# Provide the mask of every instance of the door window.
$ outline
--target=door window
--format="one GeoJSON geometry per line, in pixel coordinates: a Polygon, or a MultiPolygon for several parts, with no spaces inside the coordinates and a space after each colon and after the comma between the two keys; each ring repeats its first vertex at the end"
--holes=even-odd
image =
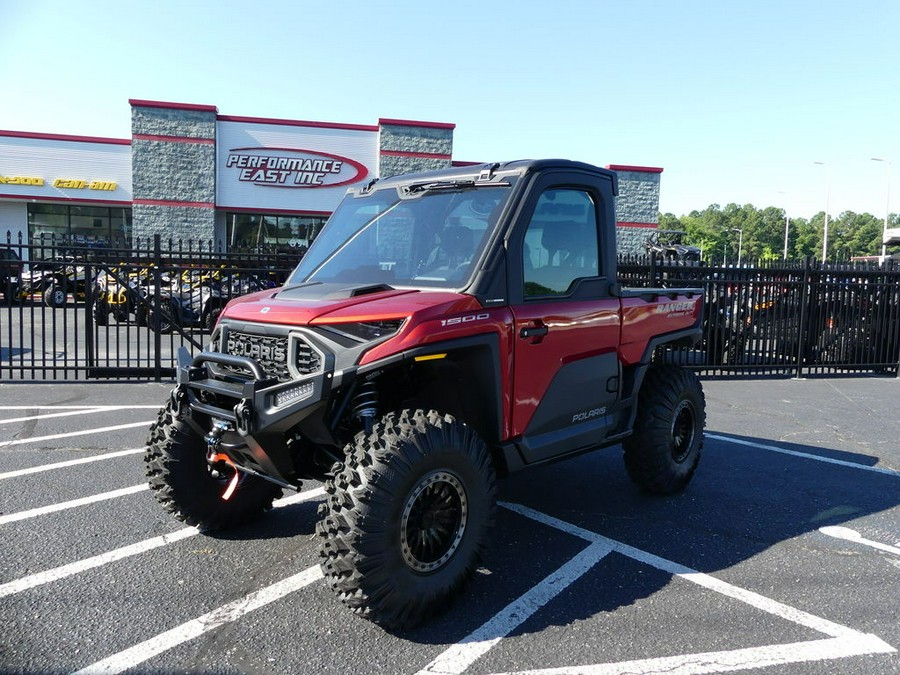
{"type": "Polygon", "coordinates": [[[594,201],[588,192],[566,188],[555,188],[544,191],[539,198],[526,232],[523,250],[524,294],[526,298],[566,295],[578,279],[597,276],[599,256],[596,211],[594,201]]]}

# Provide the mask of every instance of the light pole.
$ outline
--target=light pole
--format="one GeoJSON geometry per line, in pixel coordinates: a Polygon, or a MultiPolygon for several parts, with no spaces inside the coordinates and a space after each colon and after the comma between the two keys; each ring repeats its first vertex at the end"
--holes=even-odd
{"type": "MultiPolygon", "coordinates": [[[[786,262],[788,254],[789,230],[789,219],[788,210],[785,206],[785,232],[784,239],[783,260],[786,262]]],[[[786,195],[786,193],[782,191],[779,191],[779,194],[786,195]]]]}
{"type": "Polygon", "coordinates": [[[739,233],[739,247],[737,265],[739,267],[741,266],[742,252],[742,229],[738,228],[734,228],[730,231],[739,233]]]}
{"type": "Polygon", "coordinates": [[[825,167],[826,179],[825,212],[824,217],[823,249],[822,250],[822,260],[824,263],[827,257],[828,237],[829,213],[830,181],[830,166],[825,162],[817,161],[813,163],[825,167]]]}
{"type": "Polygon", "coordinates": [[[886,164],[886,201],[884,222],[883,229],[881,257],[884,259],[886,255],[886,245],[884,242],[884,238],[889,225],[890,201],[891,170],[892,166],[891,161],[881,158],[876,158],[874,157],[870,160],[878,162],[882,162],[886,164]]]}

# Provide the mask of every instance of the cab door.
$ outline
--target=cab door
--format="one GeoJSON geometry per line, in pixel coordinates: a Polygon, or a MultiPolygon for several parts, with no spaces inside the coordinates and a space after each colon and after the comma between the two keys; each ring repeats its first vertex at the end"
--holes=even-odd
{"type": "Polygon", "coordinates": [[[509,242],[510,258],[518,263],[510,266],[511,305],[514,321],[514,376],[511,417],[513,434],[527,463],[540,461],[598,443],[610,433],[616,421],[611,411],[619,396],[620,372],[617,350],[620,336],[620,303],[609,294],[609,251],[604,251],[604,227],[614,228],[614,224],[605,222],[611,212],[610,192],[596,189],[564,175],[546,176],[531,191],[515,233],[509,242]]]}

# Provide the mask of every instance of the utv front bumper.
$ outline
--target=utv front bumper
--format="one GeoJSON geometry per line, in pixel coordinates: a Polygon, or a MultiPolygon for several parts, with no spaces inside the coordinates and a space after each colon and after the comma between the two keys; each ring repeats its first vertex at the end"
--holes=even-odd
{"type": "Polygon", "coordinates": [[[217,452],[227,454],[238,470],[268,478],[286,487],[295,487],[299,482],[296,465],[289,444],[293,439],[288,432],[299,426],[308,418],[312,418],[311,427],[316,427],[330,396],[333,382],[333,367],[324,367],[316,373],[285,381],[269,375],[258,362],[251,358],[205,350],[192,357],[183,346],[178,352],[177,385],[172,394],[175,417],[183,417],[189,408],[191,425],[212,444],[210,432],[215,428],[219,432],[213,436],[217,452]]]}

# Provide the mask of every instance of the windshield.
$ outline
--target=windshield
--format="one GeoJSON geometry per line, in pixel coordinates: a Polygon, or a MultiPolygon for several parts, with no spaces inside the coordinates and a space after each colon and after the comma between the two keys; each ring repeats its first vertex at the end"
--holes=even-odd
{"type": "Polygon", "coordinates": [[[309,282],[383,284],[398,286],[460,288],[466,285],[480,256],[490,237],[490,233],[510,193],[509,184],[475,187],[471,184],[453,186],[441,185],[439,189],[423,188],[416,197],[402,199],[394,189],[382,189],[361,197],[349,196],[344,199],[288,280],[289,285],[309,282]]]}

